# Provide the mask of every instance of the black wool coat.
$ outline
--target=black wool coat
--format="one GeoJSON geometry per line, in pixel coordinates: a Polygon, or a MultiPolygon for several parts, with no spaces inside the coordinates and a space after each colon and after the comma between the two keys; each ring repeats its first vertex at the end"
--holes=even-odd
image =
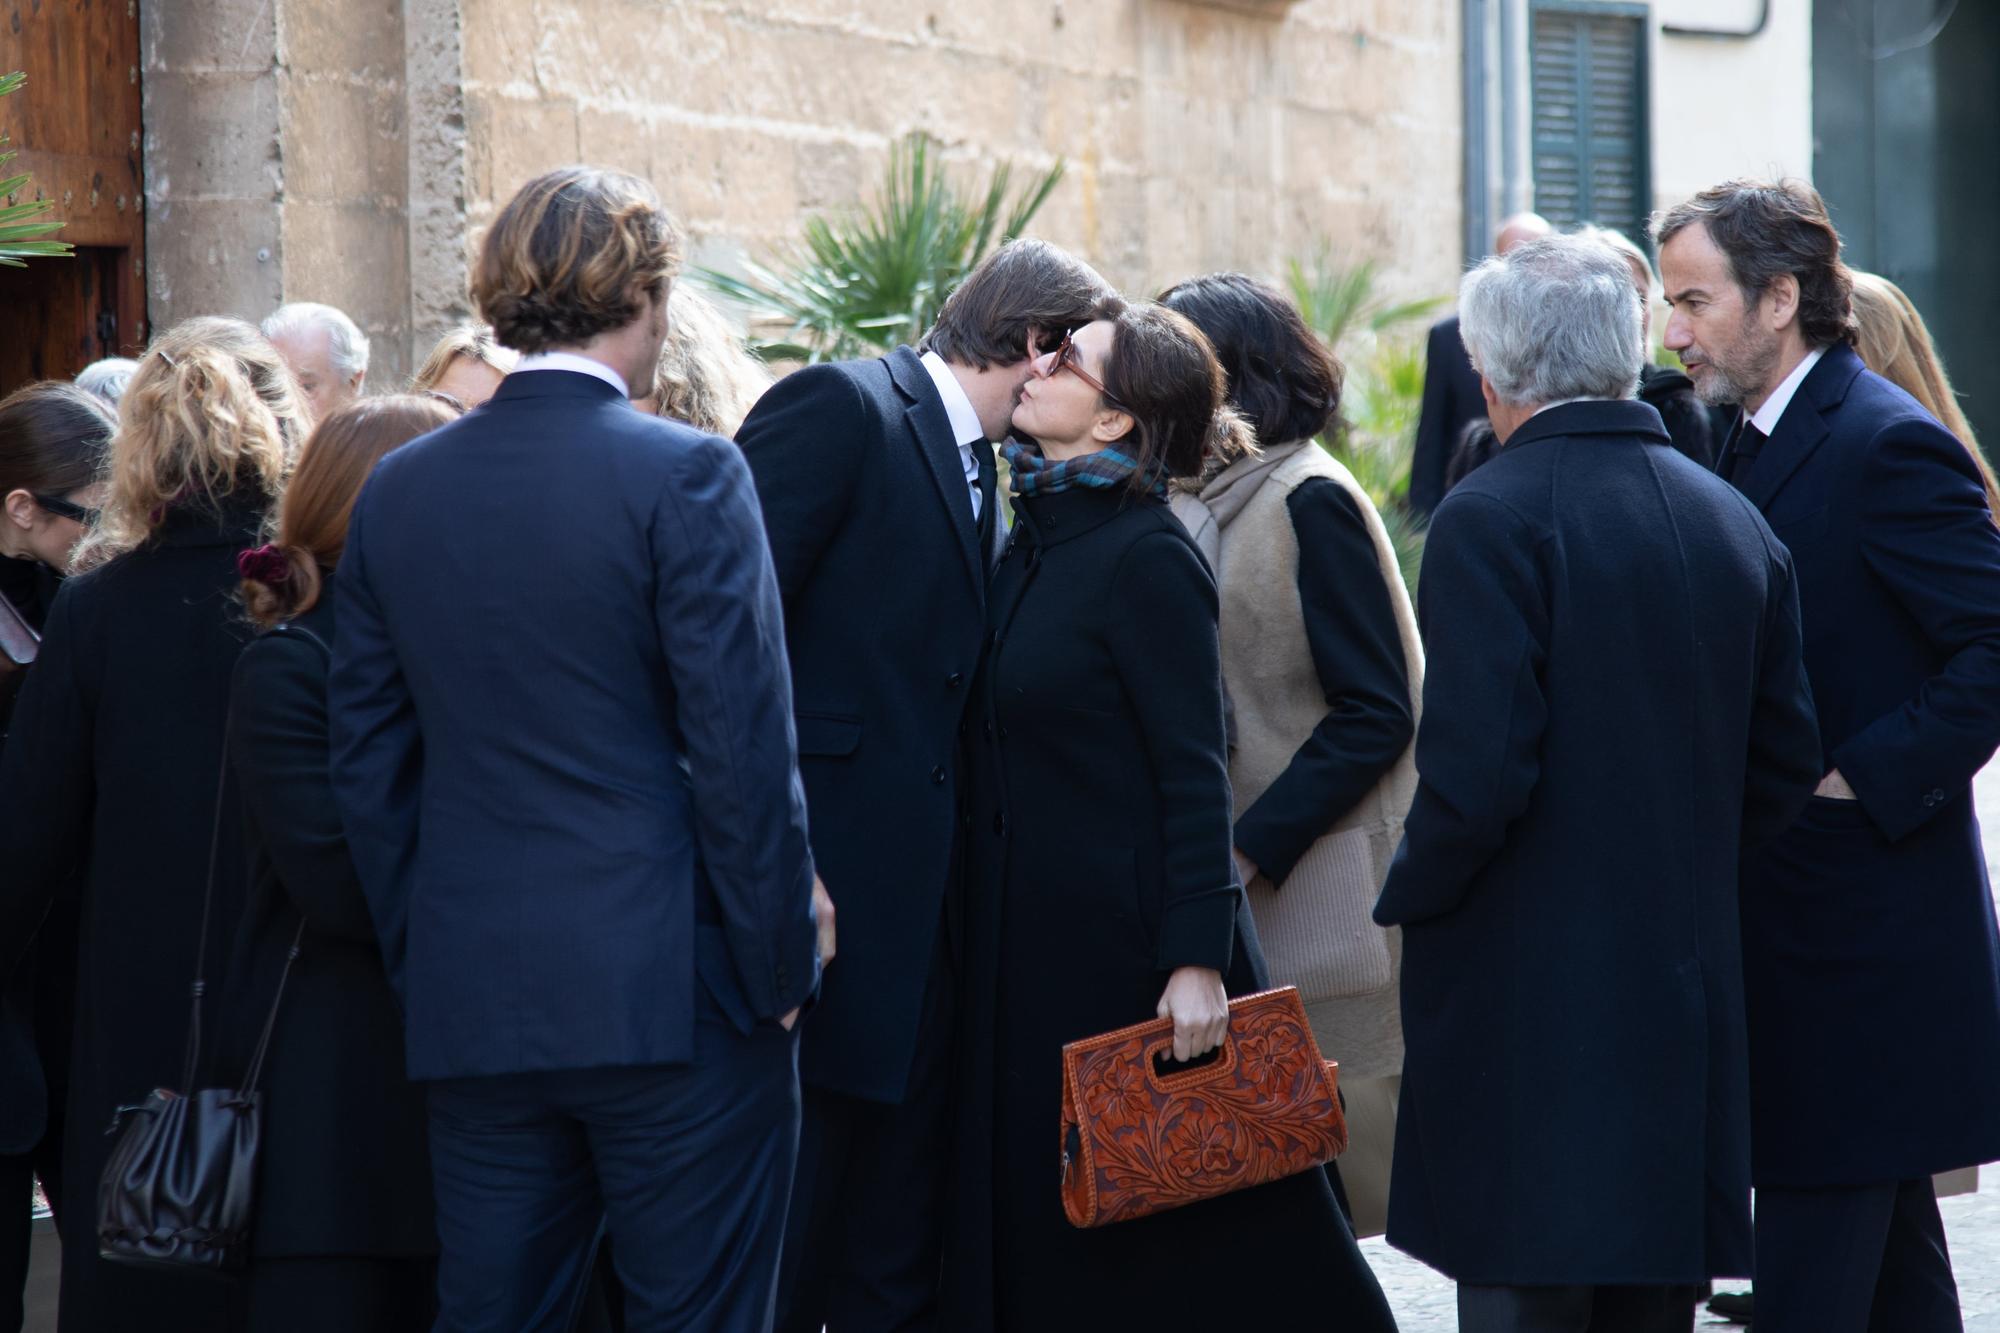
{"type": "MultiPolygon", "coordinates": [[[[797,745],[815,863],[839,912],[839,958],[823,975],[820,999],[801,1040],[801,1078],[816,1087],[881,1102],[900,1102],[906,1089],[937,940],[957,874],[954,860],[961,789],[959,734],[985,630],[984,589],[988,561],[945,406],[917,354],[906,346],[878,359],[807,367],[767,390],[736,436],[754,477],[782,598],[796,714],[797,745]]],[[[990,451],[981,470],[985,514],[995,512],[990,451]]]]}
{"type": "MultiPolygon", "coordinates": [[[[0,966],[12,967],[66,879],[82,866],[79,979],[64,1181],[67,1216],[92,1224],[97,1183],[112,1141],[101,1133],[116,1109],[155,1088],[180,1086],[212,828],[216,818],[230,680],[236,657],[251,633],[236,598],[236,554],[255,540],[261,507],[239,502],[216,514],[191,505],[171,511],[154,539],[99,569],[66,580],[49,615],[40,657],[24,687],[0,765],[0,866],[0,966]]],[[[98,1259],[88,1231],[74,1231],[63,1252],[62,1329],[208,1333],[228,1327],[236,1296],[229,1284],[110,1265],[98,1259]]],[[[208,943],[209,1017],[246,892],[239,809],[233,786],[224,792],[208,943]]]]}
{"type": "Polygon", "coordinates": [[[1637,397],[1659,413],[1676,449],[1704,467],[1713,468],[1722,441],[1714,436],[1710,409],[1695,395],[1691,379],[1683,371],[1649,362],[1643,366],[1637,397]]]}
{"type": "Polygon", "coordinates": [[[1233,873],[1215,585],[1199,553],[1163,501],[1082,488],[1017,503],[1013,540],[990,585],[991,646],[978,680],[970,746],[966,958],[961,1005],[963,1070],[946,1244],[943,1327],[970,1333],[992,1330],[1287,1328],[1389,1330],[1394,1324],[1319,1171],[1138,1221],[1084,1232],[1068,1224],[1057,1195],[1062,1043],[1152,1018],[1171,970],[1184,965],[1219,969],[1232,995],[1258,990],[1265,975],[1245,899],[1233,873]],[[1210,1276],[1246,1275],[1245,1280],[1186,1280],[1188,1255],[1210,1276]]]}
{"type": "Polygon", "coordinates": [[[1429,515],[1443,498],[1452,455],[1464,438],[1468,424],[1486,419],[1487,411],[1478,373],[1472,365],[1461,335],[1459,318],[1455,313],[1436,323],[1428,334],[1426,370],[1417,432],[1414,440],[1408,498],[1411,508],[1421,515],[1429,515]]]}
{"type": "Polygon", "coordinates": [[[1737,884],[1739,848],[1776,835],[1798,812],[1821,773],[1791,560],[1752,506],[1671,447],[1656,411],[1640,402],[1589,401],[1553,407],[1535,416],[1441,504],[1431,525],[1419,602],[1428,663],[1416,754],[1420,783],[1375,919],[1403,927],[1402,1013],[1406,1050],[1388,1216],[1388,1240],[1461,1282],[1485,1285],[1692,1283],[1749,1270],[1749,1114],[1737,884]]]}
{"type": "Polygon", "coordinates": [[[216,1022],[218,1083],[241,1087],[267,1020],[288,952],[304,921],[299,956],[286,980],[260,1078],[265,1120],[251,1257],[427,1255],[436,1252],[424,1095],[404,1075],[403,1017],[385,971],[373,923],[346,844],[330,781],[326,678],[334,629],[333,603],[325,596],[292,626],[280,626],[247,646],[236,667],[229,719],[229,759],[244,809],[250,885],[216,1022]]]}
{"type": "MultiPolygon", "coordinates": [[[[66,1094],[76,969],[77,899],[74,884],[58,892],[31,951],[22,958],[0,992],[0,1154],[28,1153],[53,1126],[58,1134],[66,1094]]],[[[0,558],[0,595],[40,632],[62,580],[52,571],[32,560],[0,558]]],[[[27,674],[26,669],[0,675],[0,747],[4,745],[14,702],[27,674]]]]}
{"type": "Polygon", "coordinates": [[[2000,945],[1971,784],[2000,741],[2000,545],[1977,473],[1963,446],[1905,393],[1869,370],[1846,345],[1830,348],[1805,378],[1756,458],[1733,477],[1792,551],[1807,634],[1805,660],[1819,712],[1823,768],[1840,770],[1859,801],[1812,800],[1796,825],[1745,865],[1744,912],[1757,1183],[1801,1187],[1893,1182],[2000,1158],[2000,945]],[[1884,1088],[1883,1097],[1856,1097],[1856,1088],[1884,1088]]]}

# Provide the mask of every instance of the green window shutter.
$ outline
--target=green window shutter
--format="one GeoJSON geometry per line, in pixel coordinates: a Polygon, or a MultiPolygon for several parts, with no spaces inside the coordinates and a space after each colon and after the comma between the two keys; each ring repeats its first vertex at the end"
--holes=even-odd
{"type": "Polygon", "coordinates": [[[1534,5],[1531,28],[1532,134],[1536,210],[1560,227],[1587,221],[1619,230],[1636,239],[1644,235],[1649,196],[1646,85],[1646,20],[1643,6],[1552,1],[1534,5]]]}

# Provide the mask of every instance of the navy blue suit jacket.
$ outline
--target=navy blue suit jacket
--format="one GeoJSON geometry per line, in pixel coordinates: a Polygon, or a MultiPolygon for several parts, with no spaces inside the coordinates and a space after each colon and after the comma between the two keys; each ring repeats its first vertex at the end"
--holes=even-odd
{"type": "Polygon", "coordinates": [[[334,783],[356,864],[407,1019],[410,1075],[430,1078],[689,1061],[700,987],[742,1030],[798,1007],[816,982],[805,808],[796,769],[780,604],[747,467],[731,443],[636,411],[610,385],[581,373],[540,371],[509,376],[491,402],[386,457],[358,500],[337,578],[338,628],[330,691],[334,783]]]}
{"type": "Polygon", "coordinates": [[[1839,768],[1860,801],[1813,800],[1788,833],[1746,863],[1744,908],[1757,1182],[1797,1187],[1893,1181],[2000,1158],[2000,947],[1970,782],[2000,743],[2000,531],[1993,526],[1979,475],[1965,448],[1908,395],[1865,367],[1849,346],[1831,347],[1803,381],[1759,455],[1734,479],[1793,553],[1806,632],[1805,661],[1818,711],[1825,769],[1839,768]]]}
{"type": "MultiPolygon", "coordinates": [[[[814,1086],[880,1102],[902,1101],[926,1004],[946,1003],[932,979],[938,936],[957,877],[954,856],[962,816],[961,727],[985,635],[986,551],[981,549],[961,459],[943,401],[917,354],[905,346],[882,358],[807,367],[778,382],[759,401],[736,437],[754,473],[781,589],[797,703],[800,763],[812,810],[814,856],[839,913],[840,949],[801,1045],[801,1078],[814,1086]]],[[[990,459],[981,474],[986,512],[995,506],[990,459]]]]}
{"type": "Polygon", "coordinates": [[[1429,660],[1416,753],[1420,782],[1375,918],[1403,928],[1401,1003],[1406,1048],[1388,1217],[1389,1241],[1460,1281],[1483,1285],[1694,1283],[1747,1269],[1751,1259],[1748,1097],[1737,877],[1740,847],[1776,836],[1796,815],[1821,772],[1793,572],[1785,551],[1746,499],[1674,449],[1657,411],[1642,402],[1584,401],[1548,408],[1519,427],[1503,449],[1446,495],[1432,522],[1418,600],[1429,660]]]}

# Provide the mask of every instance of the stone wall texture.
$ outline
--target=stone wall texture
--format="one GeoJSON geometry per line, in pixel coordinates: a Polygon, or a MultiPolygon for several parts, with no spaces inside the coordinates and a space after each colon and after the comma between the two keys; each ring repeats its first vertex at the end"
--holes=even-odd
{"type": "Polygon", "coordinates": [[[1002,159],[1032,170],[1063,159],[1069,170],[1033,230],[1094,260],[1113,282],[1140,294],[1192,273],[1233,267],[1272,277],[1324,245],[1348,259],[1374,258],[1392,295],[1446,293],[1460,268],[1461,126],[1458,0],[655,0],[206,0],[201,5],[145,5],[152,317],[159,322],[216,309],[257,317],[281,299],[320,299],[347,308],[376,340],[376,386],[400,379],[438,330],[465,316],[466,259],[499,205],[528,177],[580,159],[646,174],[689,229],[694,261],[727,268],[782,248],[809,212],[849,207],[875,189],[895,141],[918,129],[937,139],[948,168],[974,183],[1002,159]]]}

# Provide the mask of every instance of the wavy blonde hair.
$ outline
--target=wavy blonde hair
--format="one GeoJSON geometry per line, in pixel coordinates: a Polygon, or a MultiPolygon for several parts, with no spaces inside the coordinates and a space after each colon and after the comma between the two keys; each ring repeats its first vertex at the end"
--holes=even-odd
{"type": "Polygon", "coordinates": [[[685,422],[707,432],[731,438],[773,379],[763,365],[746,350],[743,338],[718,307],[684,283],[674,283],[668,298],[668,331],[657,366],[654,395],[656,414],[685,422]]]}
{"type": "Polygon", "coordinates": [[[1892,281],[1872,273],[1854,271],[1852,306],[1857,325],[1856,347],[1865,365],[1911,395],[1966,447],[1979,471],[1995,524],[2000,526],[2000,484],[1980,449],[1970,425],[1958,403],[1925,322],[1905,293],[1892,281]]]}
{"type": "Polygon", "coordinates": [[[217,509],[224,498],[247,495],[266,510],[280,498],[296,446],[306,431],[307,419],[290,372],[274,348],[249,323],[231,318],[195,317],[178,324],[157,339],[142,358],[119,405],[119,423],[109,447],[106,496],[96,524],[80,545],[72,563],[79,569],[94,567],[146,543],[156,532],[172,508],[195,501],[217,509]]]}
{"type": "Polygon", "coordinates": [[[517,360],[515,352],[498,344],[491,329],[482,325],[462,324],[448,331],[437,341],[411,380],[410,391],[417,394],[432,392],[457,360],[462,357],[491,368],[503,376],[512,372],[517,360]]]}

